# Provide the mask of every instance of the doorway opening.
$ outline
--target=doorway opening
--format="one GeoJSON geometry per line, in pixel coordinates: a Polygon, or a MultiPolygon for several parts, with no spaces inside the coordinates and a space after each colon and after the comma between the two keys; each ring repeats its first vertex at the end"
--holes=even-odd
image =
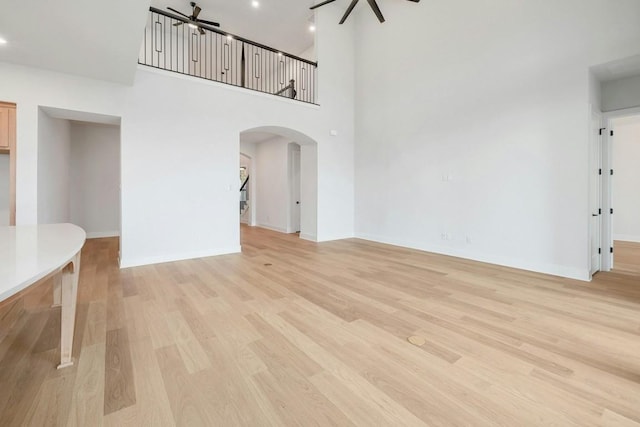
{"type": "Polygon", "coordinates": [[[38,117],[38,224],[67,222],[75,224],[85,230],[88,238],[121,237],[120,145],[120,117],[46,107],[40,107],[38,117]]]}
{"type": "Polygon", "coordinates": [[[637,166],[640,160],[640,87],[640,54],[589,67],[589,96],[591,107],[589,150],[589,217],[590,267],[592,275],[595,271],[611,271],[640,273],[640,200],[637,195],[637,187],[640,182],[640,170],[637,166]],[[600,242],[597,260],[594,255],[596,240],[600,242]]]}
{"type": "Polygon", "coordinates": [[[241,167],[246,167],[248,181],[240,195],[240,203],[244,207],[248,206],[248,213],[241,215],[241,222],[251,226],[256,226],[287,234],[298,233],[300,238],[317,241],[317,142],[300,132],[288,128],[274,127],[261,127],[247,130],[240,133],[240,157],[241,167]]]}
{"type": "Polygon", "coordinates": [[[611,266],[614,271],[640,274],[640,198],[638,194],[638,185],[640,181],[640,128],[640,114],[622,114],[618,113],[609,118],[608,126],[611,130],[608,135],[609,155],[609,173],[607,186],[612,211],[608,232],[611,237],[611,266]]]}
{"type": "Polygon", "coordinates": [[[253,212],[250,201],[251,189],[251,157],[243,153],[240,153],[240,166],[239,171],[240,187],[240,204],[239,208],[240,216],[240,222],[249,225],[254,225],[253,212]]]}

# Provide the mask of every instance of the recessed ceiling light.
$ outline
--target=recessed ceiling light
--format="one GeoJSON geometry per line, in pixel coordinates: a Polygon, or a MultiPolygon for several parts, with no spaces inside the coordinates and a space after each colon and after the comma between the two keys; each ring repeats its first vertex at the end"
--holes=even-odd
{"type": "Polygon", "coordinates": [[[259,8],[260,4],[257,0],[253,0],[252,3],[251,3],[254,8],[259,8]]]}
{"type": "Polygon", "coordinates": [[[315,25],[311,24],[309,27],[309,31],[314,32],[316,31],[316,29],[315,25]]]}
{"type": "Polygon", "coordinates": [[[3,38],[0,37],[0,45],[4,45],[7,44],[7,40],[3,38]]]}

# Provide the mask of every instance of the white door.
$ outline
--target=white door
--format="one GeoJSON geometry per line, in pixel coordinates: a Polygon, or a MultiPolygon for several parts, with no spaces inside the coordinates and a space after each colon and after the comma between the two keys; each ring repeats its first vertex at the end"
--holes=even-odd
{"type": "Polygon", "coordinates": [[[592,275],[601,270],[601,253],[604,249],[601,244],[601,236],[602,208],[601,197],[602,167],[602,148],[601,125],[602,121],[600,113],[593,112],[591,120],[590,143],[589,149],[590,155],[589,169],[590,207],[590,252],[591,256],[590,267],[590,271],[592,275]]]}
{"type": "Polygon", "coordinates": [[[300,154],[301,154],[300,150],[294,150],[292,153],[292,166],[291,199],[292,203],[291,210],[291,227],[293,232],[300,232],[300,154]]]}

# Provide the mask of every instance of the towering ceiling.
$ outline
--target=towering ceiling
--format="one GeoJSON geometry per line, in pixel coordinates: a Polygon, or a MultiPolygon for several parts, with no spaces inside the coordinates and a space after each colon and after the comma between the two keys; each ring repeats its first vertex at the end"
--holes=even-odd
{"type": "Polygon", "coordinates": [[[29,1],[7,0],[0,4],[0,36],[8,42],[0,47],[0,61],[8,62],[38,67],[98,79],[123,83],[132,83],[134,76],[146,15],[149,5],[149,0],[120,0],[98,1],[74,0],[33,0],[29,1]]]}
{"type": "MultiPolygon", "coordinates": [[[[4,0],[0,6],[0,37],[8,42],[0,47],[0,61],[31,66],[108,81],[131,84],[134,79],[138,56],[149,6],[166,10],[167,5],[186,13],[192,11],[188,0],[114,0],[104,1],[68,0],[34,0],[30,1],[4,0]]],[[[309,29],[314,14],[309,9],[314,0],[257,0],[260,6],[252,7],[253,0],[203,0],[197,3],[202,9],[201,18],[221,22],[221,29],[293,54],[299,54],[313,45],[314,35],[309,29]]]]}

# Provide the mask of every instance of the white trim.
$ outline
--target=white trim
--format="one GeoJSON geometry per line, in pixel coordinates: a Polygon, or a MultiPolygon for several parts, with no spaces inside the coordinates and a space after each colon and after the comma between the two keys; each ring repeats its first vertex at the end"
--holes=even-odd
{"type": "Polygon", "coordinates": [[[540,263],[533,263],[525,260],[492,255],[478,254],[463,250],[445,247],[426,245],[419,243],[387,238],[380,236],[363,233],[361,234],[356,234],[356,238],[387,244],[409,248],[433,253],[457,257],[480,262],[546,274],[584,281],[590,281],[590,274],[588,268],[581,269],[554,264],[540,263]]]}
{"type": "Polygon", "coordinates": [[[86,233],[87,237],[87,239],[102,238],[109,237],[119,237],[121,232],[117,231],[103,231],[101,232],[88,232],[86,233]]]}
{"type": "Polygon", "coordinates": [[[286,234],[290,234],[287,230],[286,228],[279,227],[266,224],[261,224],[259,223],[255,226],[262,228],[286,234]]]}
{"type": "Polygon", "coordinates": [[[313,242],[317,242],[317,236],[315,235],[308,234],[304,233],[300,233],[299,238],[305,240],[311,241],[313,242]]]}
{"type": "Polygon", "coordinates": [[[613,240],[616,241],[632,242],[636,243],[640,243],[640,235],[632,235],[616,234],[614,235],[613,236],[613,240]]]}
{"type": "Polygon", "coordinates": [[[241,247],[239,246],[235,246],[224,248],[218,248],[207,251],[196,252],[167,255],[163,255],[130,259],[121,259],[120,268],[126,268],[147,265],[169,262],[185,260],[189,259],[202,258],[221,255],[237,253],[241,253],[241,247]]]}
{"type": "Polygon", "coordinates": [[[355,236],[352,234],[347,234],[343,235],[325,236],[317,239],[316,242],[325,242],[352,238],[355,236]]]}
{"type": "Polygon", "coordinates": [[[640,115],[640,107],[633,107],[629,108],[626,108],[604,112],[603,113],[604,118],[618,118],[626,116],[629,116],[640,115]]]}

